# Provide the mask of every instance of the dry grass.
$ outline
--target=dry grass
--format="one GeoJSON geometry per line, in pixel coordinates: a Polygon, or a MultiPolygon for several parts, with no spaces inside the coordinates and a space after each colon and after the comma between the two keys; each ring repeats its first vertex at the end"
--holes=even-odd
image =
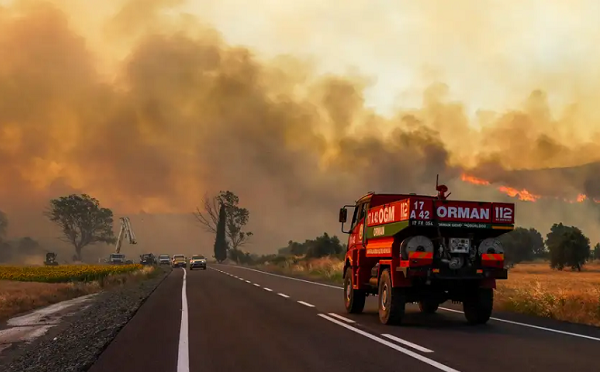
{"type": "Polygon", "coordinates": [[[129,282],[134,282],[145,278],[154,275],[155,271],[154,267],[143,267],[142,269],[130,273],[110,275],[99,280],[87,282],[57,283],[24,282],[0,280],[0,322],[6,320],[15,315],[84,295],[95,293],[107,289],[122,285],[129,282]]]}
{"type": "MultiPolygon", "coordinates": [[[[503,311],[509,311],[579,323],[600,326],[600,264],[589,264],[584,267],[584,271],[580,272],[562,271],[551,270],[547,263],[518,264],[509,271],[509,280],[498,281],[498,289],[496,293],[495,309],[503,311]]],[[[343,262],[337,259],[327,258],[306,261],[299,258],[295,258],[274,264],[266,264],[261,267],[266,270],[304,278],[325,280],[340,284],[342,283],[342,276],[343,262]]]]}
{"type": "Polygon", "coordinates": [[[600,326],[600,264],[590,264],[585,266],[582,272],[561,271],[551,270],[546,263],[536,263],[534,264],[520,264],[509,271],[509,280],[499,281],[495,305],[497,309],[522,313],[578,323],[600,326]]]}

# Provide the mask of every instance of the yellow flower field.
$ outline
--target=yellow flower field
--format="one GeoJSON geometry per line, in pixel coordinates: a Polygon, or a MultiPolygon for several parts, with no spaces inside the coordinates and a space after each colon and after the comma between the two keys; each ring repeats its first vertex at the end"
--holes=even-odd
{"type": "Polygon", "coordinates": [[[121,274],[131,272],[142,269],[143,266],[139,264],[132,264],[128,265],[70,265],[48,266],[35,267],[19,266],[0,266],[0,280],[39,282],[54,283],[77,282],[86,282],[99,280],[112,274],[121,274]]]}

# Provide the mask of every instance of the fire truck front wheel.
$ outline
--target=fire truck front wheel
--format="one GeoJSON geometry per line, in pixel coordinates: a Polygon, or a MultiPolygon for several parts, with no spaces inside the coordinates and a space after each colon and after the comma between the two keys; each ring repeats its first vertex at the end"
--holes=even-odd
{"type": "Polygon", "coordinates": [[[392,287],[391,275],[389,269],[385,269],[382,273],[379,282],[378,300],[379,318],[381,323],[388,325],[400,324],[405,313],[406,301],[406,294],[404,288],[396,288],[392,287]]]}
{"type": "Polygon", "coordinates": [[[363,311],[365,304],[366,294],[365,290],[361,290],[353,289],[352,276],[352,268],[348,268],[345,273],[344,280],[344,299],[346,311],[349,313],[360,313],[363,311]]]}
{"type": "Polygon", "coordinates": [[[493,308],[493,289],[489,288],[478,288],[465,298],[463,302],[463,310],[468,323],[474,325],[485,324],[490,319],[493,308]]]}

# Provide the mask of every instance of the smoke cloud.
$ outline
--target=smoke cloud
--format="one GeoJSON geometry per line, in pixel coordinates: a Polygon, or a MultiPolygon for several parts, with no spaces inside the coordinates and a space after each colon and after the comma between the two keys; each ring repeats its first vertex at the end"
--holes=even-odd
{"type": "MultiPolygon", "coordinates": [[[[251,229],[257,234],[250,251],[263,254],[287,243],[289,239],[302,240],[326,231],[337,232],[337,208],[371,191],[433,193],[436,173],[457,198],[516,201],[491,188],[465,184],[460,177],[465,172],[503,184],[554,197],[584,193],[600,199],[598,165],[580,166],[599,161],[597,97],[600,80],[598,51],[585,56],[596,64],[577,65],[578,61],[545,74],[528,66],[513,72],[507,60],[482,51],[487,44],[509,49],[509,42],[487,30],[488,14],[455,1],[447,12],[437,13],[428,5],[412,10],[426,19],[422,31],[434,39],[430,45],[445,54],[457,42],[445,43],[441,32],[460,24],[449,20],[467,14],[478,21],[453,31],[465,37],[460,46],[473,58],[479,56],[491,65],[487,70],[514,108],[472,112],[473,105],[456,100],[451,91],[457,76],[443,78],[442,65],[429,50],[423,50],[424,56],[442,67],[422,67],[413,78],[420,81],[410,89],[421,89],[419,107],[404,106],[385,116],[370,106],[369,90],[376,82],[372,77],[354,72],[346,74],[323,73],[305,57],[290,55],[265,58],[251,46],[235,46],[210,24],[219,7],[205,8],[206,18],[176,10],[188,3],[176,0],[130,1],[110,5],[94,4],[94,10],[81,2],[14,2],[0,8],[0,208],[10,217],[10,235],[34,236],[49,241],[60,233],[40,215],[50,198],[73,192],[89,193],[119,215],[130,215],[140,246],[125,249],[137,255],[143,251],[210,254],[213,240],[195,225],[191,213],[205,194],[227,189],[239,195],[243,205],[251,210],[251,229]],[[558,94],[569,104],[555,107],[550,95],[558,94]],[[567,170],[539,170],[562,167],[567,170]]],[[[593,203],[574,205],[541,201],[517,204],[517,223],[547,231],[554,221],[580,225],[588,235],[597,233],[598,208],[593,203]]],[[[303,33],[283,31],[272,38],[300,46],[303,33]]],[[[471,97],[477,96],[470,76],[458,90],[470,89],[471,97]]],[[[298,13],[298,21],[308,22],[318,15],[298,13]]],[[[348,9],[348,17],[360,15],[360,7],[348,9]]],[[[416,45],[404,53],[411,55],[421,50],[416,45]]],[[[379,36],[367,33],[359,37],[375,39],[379,36]]],[[[378,43],[373,50],[385,50],[378,43]]]]}

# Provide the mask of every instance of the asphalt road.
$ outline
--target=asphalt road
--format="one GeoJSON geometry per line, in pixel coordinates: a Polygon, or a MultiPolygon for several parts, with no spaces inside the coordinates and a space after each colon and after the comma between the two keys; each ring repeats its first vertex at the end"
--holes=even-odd
{"type": "Polygon", "coordinates": [[[600,371],[596,353],[600,350],[600,329],[517,315],[499,314],[484,327],[467,326],[459,307],[446,306],[433,315],[421,315],[415,306],[410,305],[404,326],[385,326],[378,323],[376,299],[369,297],[364,314],[350,316],[344,312],[341,288],[284,277],[236,266],[210,265],[208,270],[186,271],[177,269],[170,274],[103,353],[90,372],[113,371],[143,372],[268,371],[295,372],[320,371],[410,371],[421,372],[438,371],[485,372],[528,371],[600,371]]]}

